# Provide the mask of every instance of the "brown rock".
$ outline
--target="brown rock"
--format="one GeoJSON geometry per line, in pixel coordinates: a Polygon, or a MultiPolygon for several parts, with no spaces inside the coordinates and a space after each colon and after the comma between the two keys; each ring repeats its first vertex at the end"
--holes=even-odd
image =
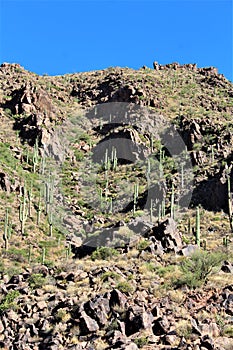
{"type": "Polygon", "coordinates": [[[118,305],[119,307],[124,308],[127,302],[127,297],[121,292],[117,289],[115,289],[110,292],[110,296],[107,292],[107,294],[105,294],[105,297],[109,298],[109,304],[111,308],[115,306],[113,305],[118,305]]]}
{"type": "Polygon", "coordinates": [[[87,315],[85,311],[82,311],[80,315],[80,333],[81,335],[85,335],[90,333],[95,332],[99,330],[99,327],[97,322],[87,315]]]}
{"type": "Polygon", "coordinates": [[[128,336],[138,332],[143,329],[150,330],[152,327],[152,323],[154,318],[152,314],[152,313],[146,311],[143,307],[136,306],[132,306],[127,310],[126,323],[126,333],[128,336]]]}
{"type": "Polygon", "coordinates": [[[163,316],[154,321],[153,329],[153,333],[156,335],[161,335],[165,334],[169,331],[170,325],[168,319],[164,316],[163,316]]]}
{"type": "Polygon", "coordinates": [[[43,301],[40,301],[36,304],[38,309],[38,310],[42,310],[46,308],[47,308],[47,304],[46,301],[42,300],[43,301]]]}

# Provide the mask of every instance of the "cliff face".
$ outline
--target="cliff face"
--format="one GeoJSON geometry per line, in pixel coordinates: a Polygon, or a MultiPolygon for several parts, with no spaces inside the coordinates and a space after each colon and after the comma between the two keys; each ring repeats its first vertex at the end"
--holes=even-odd
{"type": "Polygon", "coordinates": [[[199,68],[194,64],[181,65],[174,63],[162,66],[154,62],[154,69],[143,67],[138,70],[116,67],[98,71],[57,76],[41,76],[25,70],[20,65],[3,63],[0,68],[0,145],[1,245],[2,263],[1,267],[0,344],[8,349],[193,349],[231,349],[232,335],[232,226],[233,150],[233,85],[213,67],[199,68]]]}

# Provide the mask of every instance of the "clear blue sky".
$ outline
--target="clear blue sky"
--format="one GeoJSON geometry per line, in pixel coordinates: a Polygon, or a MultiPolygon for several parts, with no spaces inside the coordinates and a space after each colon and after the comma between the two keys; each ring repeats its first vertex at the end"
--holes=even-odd
{"type": "Polygon", "coordinates": [[[124,1],[88,1],[42,0],[38,1],[6,0],[0,0],[0,22],[0,62],[18,62],[27,69],[36,73],[54,75],[106,68],[110,66],[117,66],[139,68],[144,65],[151,67],[154,60],[162,64],[176,61],[182,63],[197,63],[198,67],[215,65],[228,79],[233,80],[232,17],[232,0],[212,0],[200,1],[185,0],[143,1],[132,0],[124,1]]]}

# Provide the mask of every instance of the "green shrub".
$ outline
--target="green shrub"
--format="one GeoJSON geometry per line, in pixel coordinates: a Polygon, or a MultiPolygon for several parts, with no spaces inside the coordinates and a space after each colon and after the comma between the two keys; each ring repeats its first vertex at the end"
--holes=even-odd
{"type": "Polygon", "coordinates": [[[41,287],[46,284],[46,279],[42,274],[38,273],[39,274],[33,274],[29,277],[28,281],[29,285],[32,289],[36,289],[41,287]]]}
{"type": "Polygon", "coordinates": [[[118,322],[117,319],[113,319],[115,320],[112,320],[112,322],[108,324],[106,330],[107,332],[111,332],[117,330],[119,330],[120,327],[118,322]]]}
{"type": "Polygon", "coordinates": [[[155,271],[156,273],[159,277],[163,277],[167,274],[173,272],[174,272],[175,268],[176,268],[175,265],[169,265],[167,266],[161,266],[155,267],[155,271]]]}
{"type": "Polygon", "coordinates": [[[157,271],[156,270],[157,268],[155,264],[151,262],[146,262],[144,265],[147,270],[151,272],[157,271]]]}
{"type": "Polygon", "coordinates": [[[108,272],[104,272],[101,276],[102,281],[105,282],[107,280],[109,279],[107,278],[111,278],[115,280],[119,280],[120,276],[120,275],[115,272],[111,271],[106,271],[108,272]]]}
{"type": "Polygon", "coordinates": [[[144,239],[142,240],[137,244],[137,248],[139,251],[140,252],[141,252],[147,248],[147,247],[152,243],[147,240],[144,239]]]}
{"type": "Polygon", "coordinates": [[[232,325],[228,325],[224,328],[223,333],[223,335],[228,337],[233,338],[233,327],[232,325]]]}
{"type": "Polygon", "coordinates": [[[60,308],[57,312],[55,316],[55,319],[59,322],[67,322],[70,318],[71,317],[68,311],[64,308],[60,308]]]}
{"type": "Polygon", "coordinates": [[[28,254],[28,250],[26,249],[19,249],[15,247],[10,247],[7,252],[7,256],[14,261],[21,262],[26,262],[27,260],[28,254]]]}
{"type": "Polygon", "coordinates": [[[133,285],[127,282],[119,282],[116,287],[118,290],[124,293],[132,293],[134,290],[133,285]]]}
{"type": "Polygon", "coordinates": [[[148,344],[148,337],[139,337],[141,338],[136,338],[134,341],[134,342],[138,347],[139,348],[144,348],[142,347],[148,344]]]}
{"type": "Polygon", "coordinates": [[[198,250],[192,254],[189,258],[187,258],[182,262],[180,267],[182,275],[173,283],[178,287],[185,285],[191,288],[199,287],[203,284],[207,282],[208,278],[221,264],[226,257],[223,253],[217,252],[212,253],[207,251],[198,250]]]}
{"type": "Polygon", "coordinates": [[[12,290],[3,298],[0,304],[0,313],[1,313],[6,310],[13,308],[16,306],[15,299],[20,295],[19,291],[15,290],[12,290]]]}
{"type": "Polygon", "coordinates": [[[119,254],[119,253],[116,249],[108,247],[99,247],[92,253],[91,258],[93,260],[106,260],[114,256],[120,255],[119,254]]]}

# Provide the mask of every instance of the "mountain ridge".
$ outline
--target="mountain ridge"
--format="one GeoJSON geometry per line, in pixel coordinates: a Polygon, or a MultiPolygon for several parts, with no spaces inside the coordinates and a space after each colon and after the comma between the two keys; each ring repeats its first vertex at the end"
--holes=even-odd
{"type": "Polygon", "coordinates": [[[154,61],[153,69],[145,67],[135,70],[129,68],[111,67],[104,70],[53,76],[41,76],[23,69],[20,65],[4,63],[0,66],[0,141],[1,248],[0,345],[2,349],[91,349],[143,349],[232,350],[232,284],[233,264],[232,247],[233,129],[233,85],[213,67],[197,68],[195,64],[180,65],[176,63],[160,65],[154,61]],[[176,146],[176,137],[184,143],[184,159],[189,158],[194,178],[192,185],[180,162],[176,166],[175,157],[164,140],[176,146]],[[179,217],[180,190],[186,181],[191,186],[192,194],[189,205],[179,217]],[[51,150],[59,164],[58,180],[53,178],[46,147],[51,150]],[[65,137],[72,137],[64,160],[59,155],[65,137]],[[64,197],[69,210],[59,210],[64,197]],[[163,120],[169,126],[163,133],[162,125],[163,120]],[[92,163],[97,163],[98,170],[92,170],[92,163]],[[153,116],[157,123],[151,124],[153,116]],[[64,134],[61,139],[55,135],[64,134]]]}

